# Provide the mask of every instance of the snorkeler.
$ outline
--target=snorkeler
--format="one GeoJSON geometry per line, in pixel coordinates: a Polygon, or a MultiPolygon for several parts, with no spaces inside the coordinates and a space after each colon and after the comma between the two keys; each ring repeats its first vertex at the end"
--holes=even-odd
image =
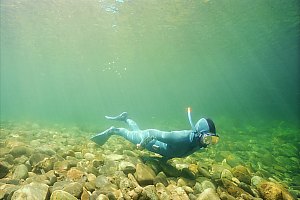
{"type": "Polygon", "coordinates": [[[192,130],[172,131],[162,131],[154,129],[141,130],[136,123],[132,120],[128,118],[127,112],[124,112],[119,115],[115,117],[105,116],[107,119],[121,121],[127,123],[127,124],[131,130],[123,128],[119,128],[111,127],[103,132],[96,135],[90,139],[99,145],[103,145],[109,138],[113,134],[121,136],[128,140],[136,145],[138,149],[142,149],[146,148],[148,150],[159,154],[168,159],[176,157],[184,157],[193,153],[201,148],[205,148],[209,145],[218,143],[219,137],[216,133],[216,129],[214,123],[211,119],[207,118],[202,118],[194,125],[191,118],[191,110],[192,109],[188,108],[188,117],[192,130]]]}

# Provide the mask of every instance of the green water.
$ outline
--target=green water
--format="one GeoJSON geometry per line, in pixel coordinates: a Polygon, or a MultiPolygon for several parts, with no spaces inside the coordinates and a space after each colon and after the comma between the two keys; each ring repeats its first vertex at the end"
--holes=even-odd
{"type": "Polygon", "coordinates": [[[188,106],[192,106],[194,120],[202,116],[209,116],[215,120],[218,127],[231,127],[240,123],[253,123],[285,122],[295,125],[299,124],[300,95],[299,80],[299,0],[227,0],[223,1],[211,0],[126,0],[122,1],[96,0],[29,0],[1,0],[1,121],[35,121],[78,125],[109,126],[102,117],[107,114],[118,114],[125,110],[144,127],[174,127],[189,128],[185,112],[188,106]]]}

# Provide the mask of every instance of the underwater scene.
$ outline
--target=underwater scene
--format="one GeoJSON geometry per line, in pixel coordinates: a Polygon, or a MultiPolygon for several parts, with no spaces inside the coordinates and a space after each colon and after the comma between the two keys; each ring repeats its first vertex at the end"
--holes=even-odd
{"type": "Polygon", "coordinates": [[[300,0],[292,0],[0,0],[0,7],[0,68],[0,199],[25,200],[116,200],[148,200],[295,200],[300,199],[300,136],[300,0]]]}

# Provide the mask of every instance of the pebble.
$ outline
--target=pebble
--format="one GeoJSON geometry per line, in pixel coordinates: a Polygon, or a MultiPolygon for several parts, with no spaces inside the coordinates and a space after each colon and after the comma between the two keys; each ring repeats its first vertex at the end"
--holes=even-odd
{"type": "Polygon", "coordinates": [[[182,200],[189,200],[189,198],[187,194],[183,188],[182,187],[178,187],[175,185],[171,184],[167,186],[167,190],[169,191],[171,195],[170,196],[171,199],[176,199],[178,198],[182,200]]]}
{"type": "Polygon", "coordinates": [[[32,154],[29,159],[30,164],[33,166],[34,166],[38,163],[45,159],[46,158],[50,157],[48,155],[36,152],[37,153],[32,154]]]}
{"type": "Polygon", "coordinates": [[[89,161],[92,161],[95,157],[95,155],[91,153],[85,153],[84,156],[85,159],[89,161]]]}
{"type": "Polygon", "coordinates": [[[43,147],[38,147],[34,150],[37,152],[51,156],[57,153],[51,148],[47,146],[41,146],[43,147]]]}
{"type": "Polygon", "coordinates": [[[68,170],[67,175],[67,179],[71,181],[78,181],[82,179],[84,175],[84,172],[81,171],[75,168],[70,168],[72,169],[68,170]]]}
{"type": "Polygon", "coordinates": [[[168,184],[167,177],[164,172],[159,172],[155,178],[154,177],[153,184],[155,185],[159,183],[161,183],[165,186],[169,185],[168,184]]]}
{"type": "Polygon", "coordinates": [[[71,168],[70,167],[69,161],[65,160],[61,161],[58,161],[54,163],[53,169],[57,171],[66,171],[71,168]]]}
{"type": "Polygon", "coordinates": [[[67,192],[66,192],[62,190],[58,190],[54,191],[51,195],[50,200],[77,200],[77,198],[73,196],[67,192]]]}
{"type": "Polygon", "coordinates": [[[202,193],[201,193],[197,199],[198,200],[221,200],[219,196],[217,194],[214,189],[210,188],[205,189],[202,193]]]}
{"type": "Polygon", "coordinates": [[[131,173],[133,174],[136,170],[136,169],[135,165],[129,162],[125,161],[121,161],[119,165],[119,170],[124,172],[126,174],[131,173]]]}
{"type": "Polygon", "coordinates": [[[210,188],[211,189],[215,191],[216,189],[215,185],[210,181],[206,180],[205,179],[202,183],[201,181],[201,186],[203,191],[205,191],[205,190],[210,188]]]}

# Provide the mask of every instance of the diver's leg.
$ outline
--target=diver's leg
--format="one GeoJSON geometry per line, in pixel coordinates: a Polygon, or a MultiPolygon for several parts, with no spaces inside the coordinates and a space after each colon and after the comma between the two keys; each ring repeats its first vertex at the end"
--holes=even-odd
{"type": "Polygon", "coordinates": [[[98,144],[99,145],[103,145],[109,138],[113,134],[121,136],[126,139],[135,144],[139,144],[143,139],[143,136],[142,131],[129,131],[128,129],[122,128],[116,128],[112,126],[113,127],[111,127],[103,132],[100,133],[92,137],[91,140],[98,144]]]}
{"type": "Polygon", "coordinates": [[[137,124],[136,122],[131,119],[128,119],[128,113],[126,112],[121,113],[120,115],[113,117],[109,116],[105,116],[105,118],[111,120],[122,121],[126,123],[130,128],[132,131],[136,131],[140,130],[140,129],[137,124]]]}
{"type": "Polygon", "coordinates": [[[112,134],[116,128],[112,126],[113,127],[111,127],[108,129],[90,138],[93,141],[99,145],[103,145],[109,138],[112,134]]]}
{"type": "Polygon", "coordinates": [[[131,119],[126,119],[126,121],[125,121],[132,131],[139,131],[140,129],[137,124],[136,122],[131,119]]]}
{"type": "Polygon", "coordinates": [[[126,112],[124,112],[119,115],[114,117],[110,116],[105,116],[106,119],[120,121],[124,121],[125,122],[128,116],[128,113],[126,112]]]}

